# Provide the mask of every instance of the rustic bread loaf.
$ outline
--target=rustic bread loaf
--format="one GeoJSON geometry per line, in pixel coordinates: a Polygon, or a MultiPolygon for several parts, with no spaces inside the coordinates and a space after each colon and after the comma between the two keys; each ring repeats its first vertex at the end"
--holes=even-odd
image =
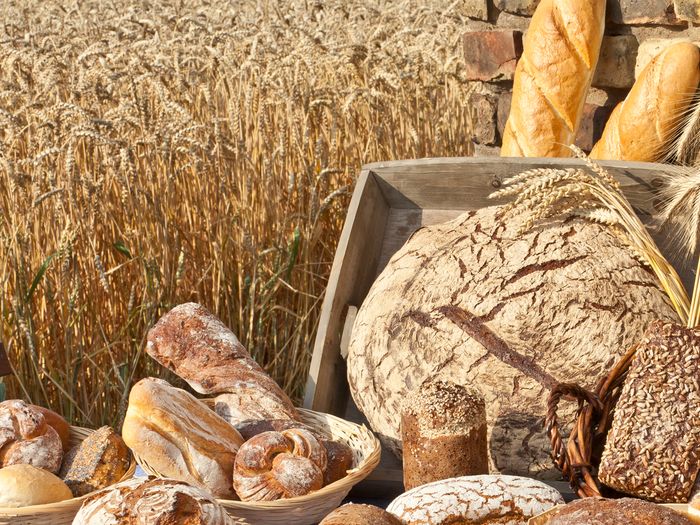
{"type": "Polygon", "coordinates": [[[353,467],[354,461],[354,454],[352,449],[346,444],[339,441],[331,440],[315,431],[311,428],[297,421],[291,420],[249,420],[239,424],[235,427],[246,441],[263,432],[274,431],[280,432],[286,430],[297,428],[301,428],[310,431],[325,448],[327,459],[327,465],[324,476],[324,486],[334,482],[346,476],[348,471],[353,467]]]}
{"type": "Polygon", "coordinates": [[[183,390],[173,387],[163,380],[148,378],[140,381],[131,388],[129,403],[122,430],[122,438],[141,463],[146,463],[148,467],[162,476],[178,479],[212,492],[216,497],[231,499],[235,496],[233,490],[233,468],[236,454],[243,440],[239,433],[204,404],[183,390]]]}
{"type": "Polygon", "coordinates": [[[322,488],[327,461],[325,450],[311,432],[303,429],[291,429],[278,432],[265,432],[250,439],[241,446],[236,457],[233,480],[235,491],[242,501],[270,501],[304,495],[322,488]]]}
{"type": "Polygon", "coordinates": [[[347,504],[340,507],[327,516],[319,525],[403,525],[396,517],[382,509],[374,506],[361,504],[347,504]]]}
{"type": "Polygon", "coordinates": [[[47,424],[56,430],[61,440],[63,451],[66,452],[71,448],[70,443],[70,438],[71,432],[69,423],[61,416],[52,410],[36,405],[30,405],[34,408],[41,412],[47,424]]]}
{"type": "Polygon", "coordinates": [[[59,472],[63,456],[63,447],[59,435],[52,427],[48,425],[41,411],[34,407],[20,400],[10,400],[0,403],[0,468],[15,464],[27,464],[47,470],[55,474],[59,472]]]}
{"type": "Polygon", "coordinates": [[[558,492],[544,483],[528,478],[498,475],[480,475],[439,481],[415,488],[398,497],[388,506],[387,511],[396,516],[407,525],[450,525],[458,523],[477,523],[481,525],[501,524],[518,525],[526,525],[529,519],[565,502],[558,492]]]}
{"type": "Polygon", "coordinates": [[[700,329],[689,329],[672,323],[652,322],[637,349],[615,408],[612,425],[607,437],[598,474],[600,481],[611,488],[638,497],[662,503],[684,503],[688,501],[700,468],[700,329]]]}
{"type": "Polygon", "coordinates": [[[216,502],[212,495],[201,489],[189,485],[183,482],[170,479],[138,479],[134,478],[101,491],[87,498],[82,505],[74,520],[72,525],[233,525],[233,521],[222,506],[216,502]]]}
{"type": "Polygon", "coordinates": [[[251,357],[230,329],[200,304],[187,303],[178,306],[162,317],[154,327],[149,331],[146,350],[151,357],[189,383],[194,390],[202,394],[224,394],[216,398],[216,412],[232,424],[251,419],[299,419],[290,399],[276,383],[251,357]]]}
{"type": "Polygon", "coordinates": [[[487,430],[485,404],[483,398],[478,394],[463,387],[447,381],[436,381],[426,383],[407,397],[403,408],[401,428],[403,447],[403,472],[404,486],[406,490],[435,481],[469,475],[488,474],[487,430]]]}
{"type": "Polygon", "coordinates": [[[587,94],[597,65],[605,24],[605,0],[542,0],[531,20],[524,44],[524,52],[518,63],[514,79],[513,94],[510,112],[503,135],[501,155],[519,157],[564,157],[571,156],[567,146],[573,142],[579,126],[587,94]]]}
{"type": "Polygon", "coordinates": [[[680,42],[667,48],[651,61],[643,71],[625,100],[616,107],[607,124],[600,140],[594,147],[590,156],[595,159],[628,160],[653,162],[661,160],[671,147],[680,121],[690,104],[700,82],[700,48],[690,42],[680,42]]]}
{"type": "Polygon", "coordinates": [[[35,505],[39,505],[59,502],[74,497],[65,483],[56,476],[46,470],[26,464],[15,464],[0,469],[0,508],[17,508],[35,505]]]}
{"type": "MultiPolygon", "coordinates": [[[[375,282],[356,316],[347,361],[349,383],[354,400],[385,444],[400,452],[400,409],[406,396],[428,380],[448,380],[479,391],[486,403],[491,471],[557,479],[560,475],[549,458],[550,445],[542,425],[549,387],[560,382],[575,382],[591,389],[600,376],[607,373],[624,350],[635,344],[652,319],[677,320],[677,316],[653,274],[639,262],[608,227],[576,219],[549,222],[521,235],[518,220],[499,221],[494,207],[466,213],[449,223],[422,228],[395,254],[375,282]]],[[[562,406],[561,418],[574,417],[575,405],[562,406]]]]}
{"type": "Polygon", "coordinates": [[[692,521],[674,510],[652,503],[636,499],[626,498],[615,500],[608,500],[601,498],[587,498],[575,501],[557,510],[545,523],[549,525],[617,525],[627,523],[637,525],[692,525],[692,521]]]}
{"type": "Polygon", "coordinates": [[[60,475],[76,497],[85,495],[91,492],[105,488],[120,481],[127,472],[130,465],[130,451],[121,437],[115,433],[112,428],[105,426],[93,433],[70,451],[64,459],[60,475]]]}

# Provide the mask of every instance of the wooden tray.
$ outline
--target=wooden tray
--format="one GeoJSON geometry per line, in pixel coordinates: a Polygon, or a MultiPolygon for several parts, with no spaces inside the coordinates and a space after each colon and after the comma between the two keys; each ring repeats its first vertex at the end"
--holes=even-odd
{"type": "MultiPolygon", "coordinates": [[[[506,177],[534,167],[563,167],[582,166],[582,161],[571,159],[436,158],[371,164],[363,167],[358,179],[334,260],[322,309],[305,396],[305,408],[337,415],[347,420],[367,423],[350,398],[344,361],[355,315],[374,281],[392,256],[418,227],[451,220],[466,211],[496,204],[487,198],[506,177]]],[[[603,162],[621,182],[624,192],[642,218],[655,211],[658,204],[655,192],[662,184],[660,173],[678,173],[678,167],[657,164],[621,162],[603,162]]],[[[401,463],[387,450],[382,456],[382,464],[357,488],[355,493],[389,498],[403,492],[401,463]]],[[[688,283],[692,283],[692,276],[688,273],[682,275],[688,283]]],[[[556,488],[566,490],[569,484],[557,483],[556,488]]]]}

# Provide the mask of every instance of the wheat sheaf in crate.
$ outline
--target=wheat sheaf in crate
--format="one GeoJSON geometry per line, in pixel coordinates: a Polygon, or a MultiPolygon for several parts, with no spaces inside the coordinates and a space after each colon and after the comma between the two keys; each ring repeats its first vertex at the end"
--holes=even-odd
{"type": "MultiPolygon", "coordinates": [[[[513,305],[526,304],[537,293],[525,294],[527,278],[543,277],[536,260],[510,271],[521,277],[470,313],[486,315],[501,297],[512,296],[505,306],[479,324],[456,310],[444,307],[464,288],[466,274],[479,268],[477,258],[463,259],[467,272],[462,271],[457,258],[448,259],[448,272],[435,282],[428,282],[429,269],[438,265],[429,257],[421,281],[401,275],[409,257],[405,244],[431,238],[435,244],[447,245],[456,240],[466,245],[485,236],[484,225],[495,216],[493,210],[483,209],[500,203],[487,198],[509,178],[529,169],[582,168],[585,162],[573,159],[428,159],[373,164],[365,167],[360,176],[339,245],[324,302],[307,391],[306,405],[359,421],[366,417],[386,444],[399,449],[398,421],[394,421],[392,406],[429,376],[464,374],[470,367],[464,355],[475,352],[474,363],[482,356],[487,363],[503,367],[506,360],[539,349],[539,365],[525,381],[497,381],[498,372],[468,380],[469,384],[490,385],[511,395],[516,385],[531,399],[521,409],[510,399],[490,408],[489,442],[492,464],[504,472],[527,474],[552,479],[559,476],[549,458],[550,447],[542,425],[546,411],[547,386],[567,378],[581,379],[581,355],[575,355],[574,346],[584,352],[601,352],[601,344],[577,344],[561,335],[561,327],[545,335],[530,306],[520,308],[520,317],[513,317],[513,305]],[[390,283],[390,270],[401,269],[396,278],[426,290],[420,301],[408,291],[394,294],[395,306],[374,317],[362,313],[381,282],[390,283]],[[531,342],[524,344],[506,330],[515,321],[533,324],[529,330],[520,332],[527,337],[545,337],[545,349],[531,342]],[[361,368],[374,377],[375,391],[362,390],[345,379],[349,367],[352,375],[361,368]],[[416,361],[408,367],[393,367],[394,373],[405,373],[400,380],[387,380],[387,368],[391,368],[393,351],[398,355],[412,354],[416,361]],[[542,352],[561,353],[573,352],[565,364],[566,376],[554,368],[542,352]],[[387,318],[397,318],[407,329],[387,330],[387,318]],[[363,348],[365,364],[358,362],[354,347],[363,349],[362,339],[372,344],[363,348]],[[447,332],[455,339],[439,349],[447,332]],[[453,232],[464,226],[466,238],[453,232]],[[489,345],[489,356],[477,338],[489,345]],[[447,300],[430,302],[441,294],[447,300]],[[409,340],[424,338],[423,345],[409,340]],[[533,384],[537,395],[527,390],[533,384]],[[473,336],[465,331],[471,324],[473,336]],[[459,346],[460,352],[447,352],[459,346]],[[356,401],[365,414],[358,412],[356,401]],[[525,286],[516,290],[512,284],[525,286]]],[[[571,309],[582,322],[580,337],[597,337],[601,324],[610,328],[604,339],[604,357],[595,359],[586,386],[593,388],[596,378],[605,373],[656,316],[677,320],[675,309],[648,269],[607,226],[575,218],[550,223],[566,235],[569,264],[545,266],[552,279],[575,281],[583,267],[594,267],[602,287],[594,304],[581,304],[581,298],[590,293],[590,286],[567,301],[542,303],[551,318],[562,315],[562,306],[571,309]],[[621,275],[611,269],[617,260],[624,269],[621,275]],[[584,319],[580,312],[591,312],[584,319]]],[[[613,174],[638,214],[645,220],[655,213],[655,194],[661,174],[679,171],[671,166],[629,162],[604,162],[604,166],[613,174]]],[[[365,490],[389,494],[401,491],[402,467],[392,454],[384,454],[381,466],[364,483],[365,490]]],[[[532,231],[517,241],[518,229],[513,223],[498,235],[523,257],[536,234],[532,231]]],[[[491,257],[484,250],[479,264],[501,259],[497,249],[491,257]]],[[[553,235],[540,225],[539,243],[553,235]]]]}

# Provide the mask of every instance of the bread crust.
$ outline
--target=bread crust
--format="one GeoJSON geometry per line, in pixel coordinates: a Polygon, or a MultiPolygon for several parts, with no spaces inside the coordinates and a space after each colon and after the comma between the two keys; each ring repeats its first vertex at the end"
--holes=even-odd
{"type": "Polygon", "coordinates": [[[567,147],[574,139],[579,126],[586,97],[597,65],[605,22],[605,0],[542,0],[531,21],[524,45],[524,51],[516,69],[510,113],[504,132],[501,156],[550,157],[567,157],[571,154],[567,147]]]}
{"type": "Polygon", "coordinates": [[[398,518],[378,507],[361,504],[347,504],[340,507],[327,516],[319,525],[402,525],[398,518]]]}
{"type": "Polygon", "coordinates": [[[633,523],[637,525],[692,525],[692,521],[680,514],[668,508],[641,500],[630,498],[624,498],[617,500],[608,500],[601,498],[587,498],[575,501],[561,508],[547,521],[547,525],[616,525],[624,523],[633,523]]]}
{"type": "Polygon", "coordinates": [[[72,498],[73,496],[69,488],[58,477],[44,469],[39,468],[26,464],[16,464],[0,469],[0,507],[17,508],[35,505],[54,503],[72,498]]]}
{"type": "Polygon", "coordinates": [[[700,48],[690,42],[680,42],[667,48],[653,59],[642,72],[625,100],[616,107],[604,130],[601,138],[594,147],[590,156],[595,159],[643,161],[650,162],[661,160],[672,144],[676,130],[682,116],[687,109],[700,83],[700,48]]]}
{"type": "Polygon", "coordinates": [[[243,440],[239,433],[204,404],[189,393],[171,386],[163,380],[147,377],[133,386],[129,398],[129,404],[122,430],[122,436],[125,442],[138,458],[162,476],[179,479],[212,492],[217,497],[231,499],[235,497],[232,485],[234,459],[243,440]]]}

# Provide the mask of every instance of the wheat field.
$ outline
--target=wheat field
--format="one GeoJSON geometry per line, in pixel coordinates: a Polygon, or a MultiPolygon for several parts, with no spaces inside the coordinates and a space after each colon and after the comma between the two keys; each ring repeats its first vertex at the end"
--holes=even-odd
{"type": "Polygon", "coordinates": [[[471,115],[468,100],[472,89],[464,77],[460,36],[466,23],[458,1],[262,0],[3,0],[0,17],[0,331],[16,375],[6,380],[7,394],[51,407],[79,425],[120,424],[131,384],[143,376],[163,374],[143,351],[147,329],[170,307],[185,301],[199,301],[224,319],[251,352],[295,399],[302,397],[322,297],[357,171],[363,163],[380,160],[470,154],[471,115]]]}

